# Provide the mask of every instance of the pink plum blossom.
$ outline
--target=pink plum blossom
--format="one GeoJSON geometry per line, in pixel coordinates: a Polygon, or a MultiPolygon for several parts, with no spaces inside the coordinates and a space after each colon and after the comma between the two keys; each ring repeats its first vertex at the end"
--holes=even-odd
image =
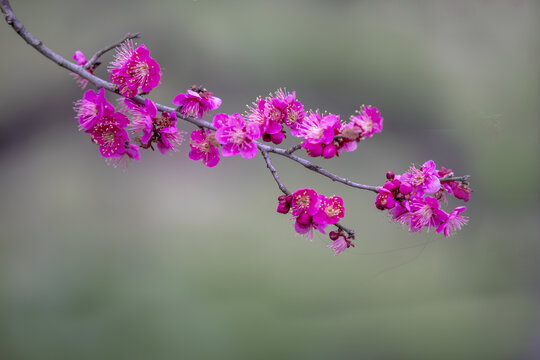
{"type": "Polygon", "coordinates": [[[119,158],[125,153],[125,144],[129,142],[129,136],[125,128],[129,122],[128,118],[123,113],[116,112],[110,117],[103,119],[91,129],[91,137],[93,142],[99,145],[99,150],[102,156],[106,158],[119,158]]]}
{"type": "Polygon", "coordinates": [[[320,203],[318,212],[314,216],[314,221],[323,226],[332,224],[336,224],[340,219],[344,217],[344,211],[343,200],[340,196],[335,196],[328,198],[323,195],[319,195],[319,203],[320,203]]]}
{"type": "Polygon", "coordinates": [[[455,234],[457,230],[460,230],[462,226],[468,222],[468,217],[459,215],[466,210],[466,206],[461,206],[455,208],[448,216],[446,220],[439,225],[436,230],[437,233],[443,232],[444,236],[447,237],[455,234]]]}
{"type": "Polygon", "coordinates": [[[410,224],[410,230],[414,232],[418,232],[422,230],[423,227],[427,227],[428,231],[432,226],[436,228],[446,220],[448,216],[444,211],[439,208],[439,203],[437,199],[427,195],[425,198],[415,198],[411,203],[412,210],[410,224]]]}
{"type": "Polygon", "coordinates": [[[190,153],[188,154],[189,158],[195,161],[202,160],[203,164],[208,167],[213,167],[217,165],[220,160],[220,156],[218,148],[218,142],[216,141],[215,134],[209,130],[196,130],[191,133],[191,141],[190,145],[191,149],[190,153]]]}
{"type": "Polygon", "coordinates": [[[244,158],[252,158],[256,156],[257,152],[257,147],[253,140],[255,140],[261,136],[259,127],[253,123],[246,124],[243,117],[237,113],[230,115],[223,113],[221,113],[214,116],[213,124],[216,129],[216,140],[223,145],[222,150],[222,155],[225,157],[231,156],[239,154],[244,158]]]}
{"type": "Polygon", "coordinates": [[[408,172],[401,177],[401,181],[410,183],[416,190],[418,192],[431,194],[436,192],[440,189],[441,185],[435,163],[431,160],[425,162],[422,167],[419,169],[412,165],[408,172]]]}
{"type": "Polygon", "coordinates": [[[341,235],[335,240],[330,244],[327,246],[334,251],[334,255],[338,255],[342,253],[345,250],[350,247],[354,247],[354,245],[349,238],[348,238],[343,235],[341,235]]]}
{"type": "Polygon", "coordinates": [[[173,100],[173,104],[177,106],[182,114],[188,116],[190,115],[202,119],[207,112],[215,110],[220,106],[222,102],[220,98],[213,96],[213,92],[208,92],[205,88],[193,86],[192,88],[187,90],[186,94],[180,93],[173,100]]]}
{"type": "Polygon", "coordinates": [[[320,200],[318,195],[315,190],[307,188],[299,189],[292,194],[292,204],[291,202],[292,214],[294,216],[298,216],[304,212],[311,216],[315,215],[318,212],[320,204],[320,200]]]}
{"type": "Polygon", "coordinates": [[[83,98],[76,102],[74,109],[77,113],[81,130],[83,129],[88,132],[98,123],[104,118],[112,115],[114,111],[114,107],[106,100],[103,87],[97,92],[97,95],[93,89],[88,90],[84,93],[83,98]]]}
{"type": "Polygon", "coordinates": [[[114,60],[111,64],[109,70],[111,73],[111,82],[117,85],[120,92],[124,97],[130,98],[138,94],[140,88],[143,92],[147,93],[154,89],[159,84],[161,77],[161,70],[159,64],[150,56],[150,52],[143,43],[136,48],[130,39],[121,45],[117,52],[114,60]]]}
{"type": "Polygon", "coordinates": [[[368,138],[372,137],[376,133],[381,133],[383,126],[383,119],[380,115],[380,111],[375,107],[371,106],[362,106],[360,110],[357,115],[351,116],[351,123],[359,130],[358,134],[359,140],[368,138]]]}

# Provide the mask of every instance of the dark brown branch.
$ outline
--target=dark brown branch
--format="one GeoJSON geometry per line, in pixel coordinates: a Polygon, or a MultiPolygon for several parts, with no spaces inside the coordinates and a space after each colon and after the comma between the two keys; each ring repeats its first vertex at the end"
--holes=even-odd
{"type": "Polygon", "coordinates": [[[83,67],[86,69],[90,69],[97,61],[102,55],[111,50],[121,45],[124,41],[140,37],[140,32],[139,34],[138,32],[133,34],[129,33],[128,33],[120,40],[96,52],[88,61],[83,67]]]}

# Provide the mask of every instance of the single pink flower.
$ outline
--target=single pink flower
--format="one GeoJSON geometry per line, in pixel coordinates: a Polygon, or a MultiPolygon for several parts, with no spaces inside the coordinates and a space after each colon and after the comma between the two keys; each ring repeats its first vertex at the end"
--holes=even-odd
{"type": "Polygon", "coordinates": [[[162,112],[160,117],[154,119],[155,131],[154,131],[157,135],[157,147],[163,155],[169,151],[177,151],[179,147],[183,140],[183,135],[185,132],[177,129],[177,118],[175,112],[170,113],[166,112],[162,112]]]}
{"type": "Polygon", "coordinates": [[[221,113],[214,116],[213,123],[216,129],[216,140],[223,145],[222,150],[222,155],[226,157],[239,154],[244,158],[252,158],[256,156],[257,152],[257,146],[253,141],[261,136],[259,127],[253,123],[246,123],[241,115],[237,113],[230,115],[223,113],[221,113]]]}
{"type": "Polygon", "coordinates": [[[334,128],[339,122],[339,116],[332,114],[322,115],[318,112],[314,112],[307,116],[299,126],[297,136],[304,137],[305,140],[301,147],[305,147],[309,144],[330,144],[334,137],[334,128]]]}
{"type": "Polygon", "coordinates": [[[472,190],[468,185],[469,184],[457,181],[452,181],[454,182],[450,182],[450,185],[454,195],[457,199],[461,199],[465,202],[469,201],[469,200],[471,196],[472,190]]]}
{"type": "Polygon", "coordinates": [[[215,133],[214,133],[209,130],[196,130],[191,133],[191,141],[190,145],[191,149],[190,153],[188,154],[189,158],[195,161],[202,160],[203,164],[208,167],[213,167],[217,165],[220,160],[220,156],[218,148],[218,143],[215,137],[215,133]]]}
{"type": "Polygon", "coordinates": [[[314,221],[320,225],[324,226],[337,223],[340,219],[344,217],[344,209],[343,200],[340,196],[335,196],[328,198],[323,195],[319,195],[319,208],[318,212],[314,216],[314,221]]]}
{"type": "Polygon", "coordinates": [[[119,158],[125,153],[125,144],[129,142],[129,136],[125,129],[125,128],[129,122],[128,118],[122,113],[116,112],[110,117],[103,119],[91,129],[91,140],[99,146],[99,150],[102,156],[106,158],[119,158]]]}
{"type": "Polygon", "coordinates": [[[76,102],[74,109],[77,113],[80,125],[80,129],[86,132],[90,132],[92,128],[104,118],[109,117],[114,113],[114,107],[106,100],[103,87],[97,92],[97,95],[93,89],[88,90],[84,93],[83,98],[76,102]]]}
{"type": "Polygon", "coordinates": [[[376,198],[376,202],[375,203],[377,208],[380,210],[392,209],[396,205],[396,201],[394,199],[393,194],[391,191],[384,187],[383,187],[379,189],[379,192],[376,198]]]}
{"type": "Polygon", "coordinates": [[[187,90],[186,94],[180,93],[173,100],[173,104],[177,106],[182,114],[188,116],[190,115],[202,119],[207,112],[215,110],[220,106],[222,102],[220,98],[213,96],[213,93],[207,91],[205,88],[193,86],[192,88],[187,90]]]}
{"type": "Polygon", "coordinates": [[[446,220],[449,215],[439,208],[439,203],[437,199],[427,195],[424,199],[417,197],[411,201],[412,214],[411,212],[410,230],[414,232],[418,232],[422,230],[423,227],[427,227],[428,231],[432,226],[436,228],[446,220]]]}
{"type": "Polygon", "coordinates": [[[380,115],[380,111],[376,107],[370,106],[362,106],[360,110],[357,115],[351,116],[351,124],[358,129],[358,140],[365,139],[371,137],[376,133],[381,133],[383,126],[383,119],[380,115]]]}
{"type": "Polygon", "coordinates": [[[315,190],[307,188],[299,189],[292,194],[292,200],[291,205],[292,211],[292,215],[296,217],[304,212],[311,216],[315,215],[319,209],[320,204],[320,200],[318,195],[315,190]]]}
{"type": "Polygon", "coordinates": [[[350,247],[354,247],[354,245],[351,241],[351,240],[347,238],[343,235],[341,235],[335,240],[330,244],[327,246],[330,248],[334,251],[334,255],[338,255],[342,253],[342,252],[350,247]]]}
{"type": "Polygon", "coordinates": [[[159,64],[150,56],[150,52],[143,43],[137,49],[130,39],[121,45],[117,52],[114,60],[111,64],[109,70],[111,73],[111,81],[117,85],[120,92],[124,97],[130,98],[138,94],[140,88],[143,92],[147,93],[154,89],[159,84],[161,77],[161,70],[159,64]]]}
{"type": "Polygon", "coordinates": [[[468,217],[459,215],[466,210],[466,206],[460,206],[462,207],[457,207],[448,215],[447,219],[438,226],[436,230],[437,233],[443,232],[444,236],[447,237],[455,234],[457,230],[460,230],[462,226],[468,222],[468,217]]]}
{"type": "Polygon", "coordinates": [[[423,166],[419,169],[413,166],[409,170],[408,172],[402,175],[401,180],[403,182],[408,182],[415,188],[418,193],[427,193],[431,194],[435,193],[440,190],[441,185],[435,163],[431,159],[423,164],[423,166]]]}
{"type": "Polygon", "coordinates": [[[125,104],[129,110],[131,117],[130,129],[134,134],[142,130],[141,142],[144,144],[148,143],[152,136],[154,131],[154,120],[157,116],[158,111],[154,103],[150,99],[146,98],[144,106],[132,100],[128,99],[124,99],[125,104]]]}

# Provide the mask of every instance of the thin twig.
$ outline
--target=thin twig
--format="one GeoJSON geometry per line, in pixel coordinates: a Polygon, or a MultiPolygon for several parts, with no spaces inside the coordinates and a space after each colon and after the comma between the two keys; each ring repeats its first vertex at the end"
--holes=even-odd
{"type": "Polygon", "coordinates": [[[137,32],[133,34],[129,33],[128,33],[120,40],[96,52],[90,59],[83,67],[86,69],[88,69],[92,67],[102,55],[111,50],[119,46],[125,41],[130,39],[139,38],[141,34],[137,32]]]}
{"type": "Polygon", "coordinates": [[[440,182],[447,182],[456,181],[465,182],[469,181],[470,177],[470,175],[463,175],[465,176],[453,177],[449,177],[440,179],[440,182]]]}
{"type": "Polygon", "coordinates": [[[302,144],[299,144],[295,145],[286,150],[286,153],[291,154],[296,151],[302,148],[302,144]]]}
{"type": "Polygon", "coordinates": [[[291,195],[291,194],[286,187],[282,182],[280,179],[276,169],[275,168],[272,163],[269,155],[267,151],[262,150],[261,153],[267,165],[267,167],[271,173],[279,188],[285,195],[291,195]]]}

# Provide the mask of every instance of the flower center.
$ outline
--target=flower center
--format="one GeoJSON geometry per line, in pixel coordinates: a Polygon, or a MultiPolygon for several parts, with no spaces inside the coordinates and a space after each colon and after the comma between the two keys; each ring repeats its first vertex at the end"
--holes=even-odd
{"type": "Polygon", "coordinates": [[[329,217],[333,217],[339,215],[340,211],[340,209],[337,209],[331,206],[327,207],[326,206],[325,212],[329,217]]]}
{"type": "Polygon", "coordinates": [[[303,208],[309,207],[310,201],[310,200],[309,196],[305,195],[304,196],[300,196],[297,200],[298,205],[303,208]]]}
{"type": "Polygon", "coordinates": [[[245,135],[243,130],[239,129],[235,129],[231,134],[232,140],[234,143],[239,145],[243,143],[244,141],[245,135]]]}

